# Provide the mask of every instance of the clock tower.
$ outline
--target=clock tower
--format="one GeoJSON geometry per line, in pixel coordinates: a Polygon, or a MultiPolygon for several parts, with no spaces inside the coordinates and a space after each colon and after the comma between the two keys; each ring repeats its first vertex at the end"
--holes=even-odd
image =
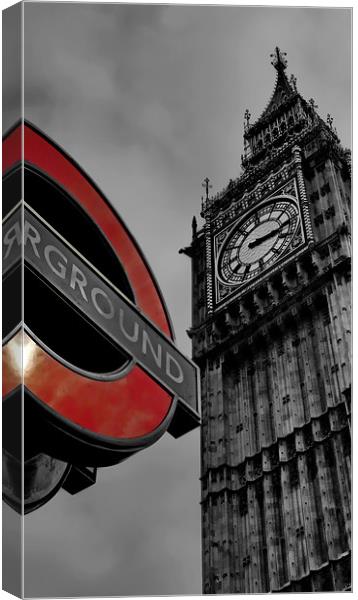
{"type": "Polygon", "coordinates": [[[299,592],[350,589],[350,214],[350,152],[342,148],[330,116],[323,122],[313,100],[306,101],[297,90],[296,79],[287,77],[285,53],[276,48],[271,60],[276,72],[276,85],[268,105],[258,120],[251,124],[248,110],[245,114],[242,174],[215,197],[209,196],[209,181],[205,180],[206,195],[202,207],[203,227],[198,229],[194,218],[192,246],[182,250],[192,258],[193,311],[191,331],[194,359],[201,369],[202,411],[201,449],[203,593],[299,592]]]}

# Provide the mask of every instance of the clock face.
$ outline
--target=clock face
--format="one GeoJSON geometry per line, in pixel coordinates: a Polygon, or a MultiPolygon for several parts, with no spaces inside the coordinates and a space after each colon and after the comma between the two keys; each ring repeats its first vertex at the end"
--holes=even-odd
{"type": "Polygon", "coordinates": [[[273,198],[239,221],[224,243],[219,255],[217,265],[217,273],[219,278],[223,283],[233,285],[240,285],[257,276],[271,266],[280,259],[289,246],[299,225],[299,212],[295,203],[289,199],[281,196],[273,198]]]}

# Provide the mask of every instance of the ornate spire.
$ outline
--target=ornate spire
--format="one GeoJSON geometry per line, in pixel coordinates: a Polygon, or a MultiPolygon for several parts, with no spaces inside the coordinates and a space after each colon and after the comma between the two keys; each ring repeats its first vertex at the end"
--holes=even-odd
{"type": "Polygon", "coordinates": [[[244,130],[246,131],[248,130],[250,126],[250,122],[251,114],[248,109],[246,109],[244,115],[244,130]]]}
{"type": "Polygon", "coordinates": [[[204,187],[206,192],[206,196],[205,200],[208,201],[209,199],[209,191],[212,187],[212,185],[210,183],[210,179],[207,177],[203,180],[202,187],[204,187]]]}
{"type": "MultiPolygon", "coordinates": [[[[290,98],[297,93],[296,83],[296,79],[291,77],[290,83],[285,72],[287,66],[286,53],[281,51],[278,47],[276,47],[274,53],[270,55],[271,59],[271,63],[277,71],[275,88],[272,95],[265,109],[257,121],[253,124],[246,120],[244,131],[246,136],[249,136],[251,132],[259,127],[275,111],[290,98]]],[[[247,115],[245,112],[245,119],[247,115]]]]}
{"type": "Polygon", "coordinates": [[[276,46],[274,53],[270,55],[272,59],[271,63],[275,68],[278,72],[280,72],[284,71],[287,67],[287,62],[286,58],[287,54],[286,52],[283,52],[276,46]]]}

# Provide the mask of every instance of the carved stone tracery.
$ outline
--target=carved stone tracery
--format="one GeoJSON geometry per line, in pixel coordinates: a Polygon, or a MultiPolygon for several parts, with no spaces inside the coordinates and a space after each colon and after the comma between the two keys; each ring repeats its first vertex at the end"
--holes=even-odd
{"type": "Polygon", "coordinates": [[[243,173],[214,198],[207,196],[202,209],[206,224],[203,232],[196,231],[191,248],[185,251],[192,257],[194,274],[201,273],[204,256],[207,305],[199,309],[194,288],[193,326],[189,333],[193,343],[193,358],[200,365],[202,380],[202,489],[204,593],[286,592],[344,590],[350,588],[350,330],[350,206],[349,153],[341,147],[330,117],[326,123],[320,118],[314,100],[305,101],[298,92],[296,78],[286,79],[286,56],[277,47],[272,58],[276,73],[275,89],[267,106],[258,120],[252,122],[249,111],[245,112],[243,173]],[[295,197],[299,203],[304,227],[292,241],[290,252],[275,268],[242,289],[215,282],[215,258],[231,229],[240,218],[278,190],[295,197]]]}

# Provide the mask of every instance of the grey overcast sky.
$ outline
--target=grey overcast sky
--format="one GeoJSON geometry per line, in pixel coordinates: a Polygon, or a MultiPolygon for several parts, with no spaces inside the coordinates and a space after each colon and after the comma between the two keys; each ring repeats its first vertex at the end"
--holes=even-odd
{"type": "MultiPolygon", "coordinates": [[[[35,3],[25,2],[25,115],[67,150],[80,163],[109,198],[140,243],[158,279],[171,314],[180,348],[190,355],[190,344],[185,332],[190,325],[190,261],[177,251],[191,240],[191,217],[199,214],[203,178],[209,176],[215,193],[240,174],[244,110],[249,107],[253,120],[261,114],[273,91],[275,75],[269,56],[276,45],[287,52],[288,72],[296,75],[299,90],[306,99],[314,98],[324,119],[329,111],[344,146],[350,146],[351,51],[350,14],[349,9],[194,6],[35,3]]],[[[119,466],[100,470],[98,484],[73,498],[61,491],[47,506],[25,518],[25,596],[200,594],[201,590],[199,454],[199,431],[175,441],[166,434],[157,445],[119,466]]]]}

